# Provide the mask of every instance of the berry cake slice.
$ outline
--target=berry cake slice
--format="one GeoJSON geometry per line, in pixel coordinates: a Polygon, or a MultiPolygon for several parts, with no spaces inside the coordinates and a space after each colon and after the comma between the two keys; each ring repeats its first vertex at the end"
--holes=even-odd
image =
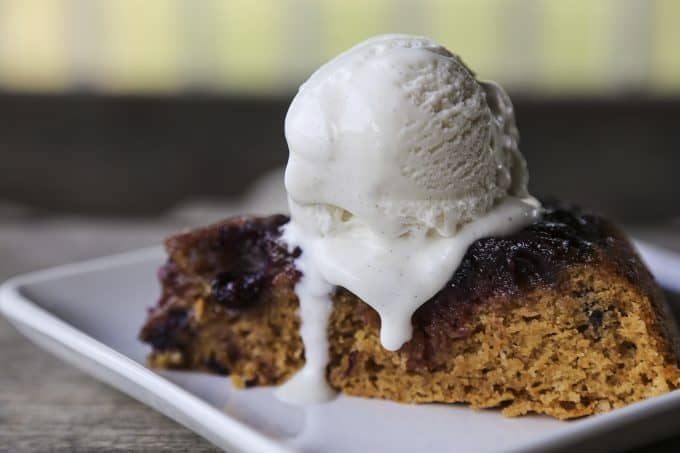
{"type": "MultiPolygon", "coordinates": [[[[672,390],[680,385],[678,333],[662,293],[625,236],[607,220],[574,207],[548,202],[541,220],[508,237],[482,239],[474,242],[446,286],[417,310],[412,319],[414,333],[411,340],[395,353],[382,348],[379,338],[380,319],[372,308],[343,288],[336,288],[328,333],[331,354],[326,377],[333,388],[351,395],[389,399],[407,403],[462,402],[477,408],[501,407],[505,415],[514,416],[534,412],[564,419],[599,413],[672,390]]],[[[280,239],[280,227],[289,220],[284,216],[235,218],[166,239],[168,262],[158,271],[163,293],[140,333],[140,339],[153,347],[148,361],[152,367],[200,370],[230,376],[237,387],[281,384],[303,366],[306,353],[299,333],[298,300],[293,288],[301,275],[293,261],[304,249],[290,253],[280,239]]]]}

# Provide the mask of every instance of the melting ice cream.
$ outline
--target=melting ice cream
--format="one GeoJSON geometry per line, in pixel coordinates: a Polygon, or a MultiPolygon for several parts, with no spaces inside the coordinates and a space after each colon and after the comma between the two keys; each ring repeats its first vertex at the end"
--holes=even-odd
{"type": "Polygon", "coordinates": [[[498,85],[479,81],[457,56],[429,39],[400,35],[385,35],[363,42],[322,66],[300,88],[287,113],[285,131],[290,153],[285,180],[292,220],[285,226],[283,238],[290,247],[300,246],[302,253],[295,263],[304,274],[295,289],[300,302],[301,333],[305,348],[306,365],[277,391],[283,400],[301,403],[323,402],[335,395],[325,379],[328,358],[327,323],[332,307],[331,297],[337,285],[348,289],[377,311],[381,320],[381,342],[386,349],[397,350],[412,336],[411,317],[415,310],[439,291],[455,272],[469,246],[479,238],[512,234],[538,218],[540,205],[527,191],[528,171],[518,148],[518,135],[510,99],[498,85]]]}

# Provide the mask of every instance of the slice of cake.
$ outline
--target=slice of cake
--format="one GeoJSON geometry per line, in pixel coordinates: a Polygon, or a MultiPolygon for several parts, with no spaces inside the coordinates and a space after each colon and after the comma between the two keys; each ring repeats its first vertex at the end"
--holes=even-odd
{"type": "Polygon", "coordinates": [[[291,217],[238,218],[167,239],[168,263],[161,269],[162,297],[141,332],[141,339],[152,345],[151,366],[206,370],[231,375],[237,386],[278,385],[277,397],[295,404],[322,403],[342,393],[411,403],[463,402],[477,408],[502,407],[507,416],[536,412],[566,419],[601,412],[671,390],[679,385],[677,333],[659,289],[625,237],[604,219],[554,202],[543,205],[528,193],[528,168],[520,151],[512,104],[500,85],[479,81],[458,57],[430,39],[388,34],[363,42],[319,68],[301,87],[286,115],[285,130],[290,153],[285,180],[291,217]]]}
{"type": "MultiPolygon", "coordinates": [[[[342,287],[333,294],[333,308],[328,329],[330,356],[326,377],[334,388],[348,394],[414,403],[435,402],[465,402],[476,408],[499,407],[509,416],[535,412],[566,419],[602,412],[675,389],[680,383],[678,364],[678,335],[660,289],[623,234],[606,220],[575,208],[548,202],[541,220],[508,237],[480,239],[472,244],[448,284],[418,309],[412,319],[413,337],[395,353],[382,348],[379,338],[380,319],[374,310],[342,287]]],[[[305,364],[295,285],[300,276],[293,262],[300,249],[290,253],[279,237],[281,228],[288,220],[284,215],[263,218],[243,217],[171,237],[165,242],[169,260],[159,273],[163,293],[142,331],[141,339],[154,347],[149,359],[151,366],[200,370],[229,375],[237,386],[280,385],[305,364]]]]}

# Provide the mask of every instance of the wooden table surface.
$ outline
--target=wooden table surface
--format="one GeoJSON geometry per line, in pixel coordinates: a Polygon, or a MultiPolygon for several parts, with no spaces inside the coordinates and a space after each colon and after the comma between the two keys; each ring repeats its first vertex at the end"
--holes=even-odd
{"type": "MultiPolygon", "coordinates": [[[[164,416],[63,362],[26,340],[0,316],[0,450],[34,452],[55,451],[217,451],[208,442],[164,416]]],[[[0,281],[18,273],[131,249],[157,242],[159,238],[178,227],[175,222],[111,221],[43,217],[16,207],[0,206],[0,281]]]]}
{"type": "Polygon", "coordinates": [[[18,334],[5,320],[0,320],[0,360],[3,366],[0,376],[0,449],[4,451],[82,451],[101,450],[148,451],[152,450],[175,451],[218,451],[205,440],[157,412],[66,364],[30,343],[18,334]]]}
{"type": "MultiPolygon", "coordinates": [[[[112,388],[99,382],[38,348],[25,339],[4,320],[0,319],[0,451],[108,451],[113,450],[136,451],[216,451],[209,443],[173,421],[112,388]]],[[[156,243],[167,232],[177,229],[177,223],[138,222],[134,223],[65,219],[37,220],[29,216],[30,222],[26,219],[0,224],[0,280],[21,272],[156,243]]],[[[679,451],[680,437],[649,445],[640,451],[666,452],[679,451]]]]}

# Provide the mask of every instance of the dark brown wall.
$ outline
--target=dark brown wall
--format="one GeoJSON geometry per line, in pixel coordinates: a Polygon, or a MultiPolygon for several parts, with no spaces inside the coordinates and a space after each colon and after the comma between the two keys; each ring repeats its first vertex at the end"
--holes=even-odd
{"type": "MultiPolygon", "coordinates": [[[[85,96],[24,96],[0,94],[0,197],[56,210],[106,214],[154,214],[192,196],[224,196],[238,193],[263,171],[284,164],[287,156],[282,127],[288,100],[181,98],[120,98],[85,96]]],[[[522,139],[521,147],[530,165],[532,190],[537,194],[561,196],[595,208],[628,222],[654,221],[680,215],[680,100],[533,100],[515,96],[515,102],[522,139]]]]}

